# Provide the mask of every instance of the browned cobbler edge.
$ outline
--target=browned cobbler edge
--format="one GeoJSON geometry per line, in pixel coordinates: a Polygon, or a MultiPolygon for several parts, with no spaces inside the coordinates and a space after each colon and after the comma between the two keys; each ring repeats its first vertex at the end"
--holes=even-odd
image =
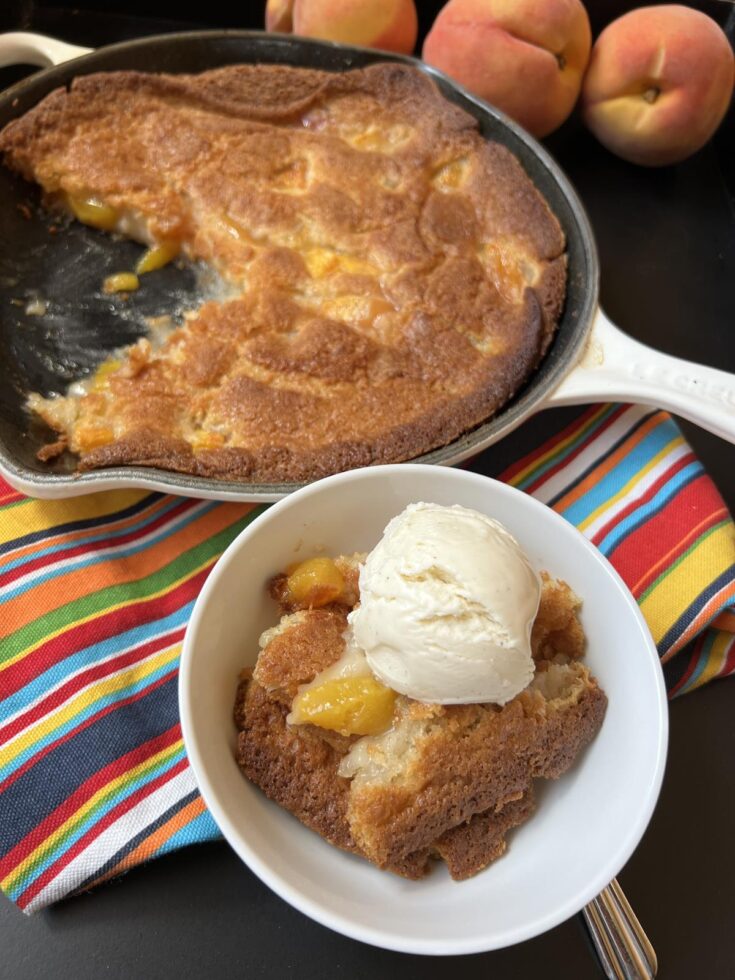
{"type": "Polygon", "coordinates": [[[478,711],[478,706],[450,706],[442,717],[442,725],[422,750],[421,774],[442,774],[441,779],[429,779],[417,793],[412,786],[355,787],[350,795],[348,817],[352,831],[371,860],[381,866],[390,867],[430,841],[437,841],[448,827],[456,828],[471,822],[478,814],[499,812],[531,790],[534,778],[557,778],[564,774],[598,731],[606,709],[607,698],[592,679],[577,703],[547,718],[540,716],[536,701],[526,691],[497,713],[478,711]]]}
{"type": "MultiPolygon", "coordinates": [[[[416,69],[388,63],[341,74],[279,66],[232,66],[191,77],[125,72],[81,76],[0,132],[0,149],[8,166],[41,185],[51,202],[66,194],[91,194],[117,208],[131,207],[147,218],[153,239],[179,243],[190,257],[213,264],[224,274],[248,266],[248,290],[237,301],[206,305],[185,328],[189,341],[178,348],[189,373],[160,357],[137,360],[134,372],[111,374],[103,409],[88,408],[92,421],[112,419],[117,429],[112,442],[76,450],[73,436],[83,417],[63,426],[47,408],[36,409],[63,437],[39,450],[39,458],[48,460],[68,446],[79,455],[79,470],[137,464],[220,479],[259,482],[301,482],[353,467],[406,460],[449,443],[497,413],[522,387],[549,348],[563,308],[567,269],[563,231],[512,153],[480,136],[473,118],[443,98],[432,81],[416,69]],[[393,307],[395,327],[386,334],[300,301],[299,284],[317,288],[300,252],[316,242],[349,254],[382,255],[390,274],[379,296],[393,307]],[[494,234],[501,241],[521,242],[539,277],[523,280],[520,298],[511,301],[479,259],[494,234]],[[412,130],[407,147],[378,153],[356,147],[346,135],[356,120],[359,125],[412,130]],[[186,440],[197,426],[195,399],[204,420],[225,418],[226,444],[208,449],[186,440]],[[242,229],[264,228],[266,246],[259,251],[206,223],[223,215],[242,229]],[[307,245],[284,248],[278,235],[297,225],[303,211],[320,231],[307,245]],[[470,160],[460,194],[435,185],[435,174],[458,159],[470,160]],[[284,158],[297,181],[304,158],[316,173],[296,196],[284,181],[284,158]],[[120,133],[119,106],[129,109],[130,128],[120,133]],[[321,136],[319,113],[334,113],[321,136]],[[486,349],[471,338],[492,341],[486,349]],[[375,173],[388,183],[370,183],[375,173]]],[[[374,299],[377,274],[348,272],[328,273],[346,293],[374,299]]]]}
{"type": "Polygon", "coordinates": [[[344,470],[371,465],[406,461],[439,446],[446,445],[490,416],[514,393],[515,388],[504,397],[489,389],[478,391],[457,404],[440,408],[412,422],[394,429],[371,443],[338,443],[310,452],[303,453],[277,446],[264,449],[256,456],[244,449],[228,448],[195,454],[184,440],[172,439],[153,431],[136,433],[114,443],[86,454],[80,461],[79,467],[81,471],[126,464],[147,465],[180,472],[234,480],[246,478],[254,482],[286,482],[316,479],[344,470]]]}

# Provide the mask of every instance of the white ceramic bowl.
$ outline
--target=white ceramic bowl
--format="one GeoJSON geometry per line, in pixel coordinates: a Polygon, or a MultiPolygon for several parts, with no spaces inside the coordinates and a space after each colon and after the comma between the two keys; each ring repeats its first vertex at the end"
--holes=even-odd
{"type": "Polygon", "coordinates": [[[365,942],[400,951],[428,954],[470,953],[503,947],[540,934],[576,913],[618,873],[636,847],[651,817],[663,776],[668,732],[667,705],[661,669],[650,634],[633,598],[605,558],[560,516],[530,497],[503,484],[469,472],[439,467],[401,464],[352,471],[322,480],[292,494],[255,519],[226,550],[198,597],[185,638],[180,675],[180,710],[186,748],[205,802],[229,843],[250,868],[285,900],[324,925],[365,942]],[[276,605],[265,596],[267,579],[293,561],[321,551],[334,554],[372,549],[389,519],[415,501],[466,505],[498,519],[513,532],[536,566],[568,581],[584,600],[582,619],[589,640],[587,662],[608,695],[609,705],[602,729],[570,771],[557,782],[541,783],[537,814],[510,836],[507,855],[467,882],[453,883],[442,865],[420,882],[406,881],[332,847],[266,798],[241,775],[234,758],[236,735],[231,714],[239,669],[255,662],[260,631],[276,622],[276,605]]]}

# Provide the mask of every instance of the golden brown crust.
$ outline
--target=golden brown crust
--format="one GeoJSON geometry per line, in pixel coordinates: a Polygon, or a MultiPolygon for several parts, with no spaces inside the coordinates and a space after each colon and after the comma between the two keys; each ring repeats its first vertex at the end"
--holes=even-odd
{"type": "Polygon", "coordinates": [[[283,612],[289,613],[295,610],[288,589],[288,575],[285,573],[278,573],[268,582],[268,591],[270,595],[280,606],[283,612]]]}
{"type": "Polygon", "coordinates": [[[286,724],[287,707],[267,697],[267,693],[256,681],[245,685],[244,698],[236,712],[241,724],[238,740],[238,763],[245,774],[270,798],[298,817],[303,823],[341,849],[357,851],[346,817],[349,781],[338,776],[337,771],[340,755],[324,740],[304,731],[298,732],[286,724]]]}
{"type": "Polygon", "coordinates": [[[240,673],[233,712],[233,720],[238,731],[242,730],[245,724],[245,707],[247,690],[252,678],[253,671],[252,668],[244,668],[240,673]]]}
{"type": "Polygon", "coordinates": [[[277,66],[233,66],[195,76],[159,76],[128,72],[85,76],[52,95],[0,133],[0,148],[9,166],[41,184],[49,195],[95,196],[115,208],[144,216],[153,239],[179,242],[190,256],[214,264],[243,294],[235,300],[207,304],[161,347],[106,374],[105,385],[70,407],[66,398],[37,401],[33,406],[54,429],[67,435],[83,469],[125,464],[149,465],[209,477],[264,482],[306,480],[356,466],[407,459],[453,440],[496,412],[521,386],[548,347],[561,311],[565,288],[564,238],[558,223],[512,154],[480,138],[473,119],[444,99],[421,71],[384,63],[354,72],[331,73],[277,66]]]}
{"type": "Polygon", "coordinates": [[[347,625],[346,612],[335,606],[328,609],[303,610],[295,615],[294,622],[276,635],[261,650],[254,672],[255,679],[277,698],[289,706],[297,692],[299,686],[313,680],[316,674],[330,666],[340,657],[345,648],[344,633],[347,625]]]}
{"type": "MultiPolygon", "coordinates": [[[[352,837],[346,817],[349,781],[338,776],[337,768],[345,749],[335,748],[327,738],[310,726],[301,726],[298,731],[286,723],[287,708],[272,699],[256,680],[244,679],[238,688],[235,710],[235,718],[239,733],[238,738],[237,761],[244,774],[262,790],[266,796],[296,816],[301,822],[338,848],[355,853],[361,853],[352,837]]],[[[407,855],[387,869],[407,878],[420,878],[428,871],[429,851],[425,850],[407,855]]]]}
{"type": "MultiPolygon", "coordinates": [[[[237,761],[241,769],[266,795],[332,844],[352,853],[362,854],[352,836],[347,818],[349,781],[338,776],[337,767],[349,745],[334,746],[324,732],[303,725],[297,730],[286,724],[287,707],[274,701],[257,682],[245,676],[238,688],[234,715],[238,731],[237,761]]],[[[432,855],[444,859],[453,877],[459,881],[480,870],[503,853],[507,831],[524,821],[533,811],[533,796],[530,790],[521,800],[511,802],[498,812],[479,814],[467,823],[445,834],[433,845],[406,855],[385,869],[410,879],[419,879],[429,872],[432,855]]]]}
{"type": "Polygon", "coordinates": [[[561,657],[577,660],[584,655],[586,640],[579,618],[581,601],[564,581],[551,579],[547,572],[543,572],[541,597],[538,612],[532,628],[531,645],[534,659],[538,662],[561,657]]]}
{"type": "Polygon", "coordinates": [[[360,596],[359,581],[360,568],[367,558],[367,553],[353,553],[355,554],[335,557],[335,564],[343,577],[343,586],[340,601],[352,609],[359,601],[360,596]]]}
{"type": "Polygon", "coordinates": [[[527,792],[534,778],[558,778],[572,763],[579,751],[592,739],[601,725],[607,701],[603,692],[583,668],[575,668],[586,675],[574,701],[558,707],[534,692],[526,691],[500,710],[484,705],[448,706],[438,713],[436,722],[411,747],[415,754],[398,779],[361,781],[354,777],[349,797],[348,818],[353,836],[370,859],[380,866],[395,863],[478,813],[503,806],[527,792]]]}
{"type": "Polygon", "coordinates": [[[532,786],[522,795],[497,809],[493,808],[483,813],[476,814],[467,822],[449,830],[436,841],[434,848],[440,858],[447,864],[450,874],[454,880],[464,880],[476,874],[505,853],[507,847],[506,836],[510,830],[522,824],[532,815],[535,809],[535,800],[532,786]]]}
{"type": "Polygon", "coordinates": [[[65,435],[55,441],[44,445],[37,453],[37,457],[40,461],[45,462],[53,460],[62,455],[68,449],[68,441],[65,435]]]}

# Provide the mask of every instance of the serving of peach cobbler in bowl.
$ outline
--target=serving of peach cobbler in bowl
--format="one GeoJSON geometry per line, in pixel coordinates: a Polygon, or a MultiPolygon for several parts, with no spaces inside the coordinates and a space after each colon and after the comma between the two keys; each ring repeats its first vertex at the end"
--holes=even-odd
{"type": "Polygon", "coordinates": [[[180,675],[181,720],[187,751],[205,801],[229,843],[252,870],[292,905],[333,929],[374,944],[411,952],[454,954],[498,948],[534,936],[577,912],[620,870],[641,837],[654,806],[663,773],[667,728],[666,701],[656,651],[633,598],[604,558],[570,525],[547,507],[508,486],[468,472],[405,463],[353,471],[313,483],[256,517],[221,558],[198,598],[186,636],[180,675]]]}

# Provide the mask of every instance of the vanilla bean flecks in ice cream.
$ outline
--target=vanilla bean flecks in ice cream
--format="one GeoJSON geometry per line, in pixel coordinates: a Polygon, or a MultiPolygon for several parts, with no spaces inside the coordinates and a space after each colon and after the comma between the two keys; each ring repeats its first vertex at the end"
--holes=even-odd
{"type": "Polygon", "coordinates": [[[541,581],[514,537],[498,522],[478,512],[463,507],[413,503],[388,524],[380,542],[368,556],[360,572],[360,604],[349,617],[356,644],[364,650],[373,673],[387,686],[416,700],[441,704],[493,702],[502,706],[526,687],[535,672],[529,639],[540,599],[541,581]]]}

